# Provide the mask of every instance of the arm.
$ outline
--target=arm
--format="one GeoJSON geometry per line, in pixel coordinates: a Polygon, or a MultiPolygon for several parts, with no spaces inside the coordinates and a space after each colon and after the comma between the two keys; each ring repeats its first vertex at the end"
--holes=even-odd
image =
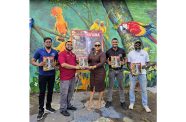
{"type": "Polygon", "coordinates": [[[147,52],[146,51],[145,60],[146,63],[143,67],[142,65],[142,69],[146,69],[146,68],[150,67],[150,62],[149,64],[150,59],[149,61],[149,56],[147,52]]]}
{"type": "Polygon", "coordinates": [[[125,51],[123,50],[121,62],[121,65],[125,65],[126,62],[127,64],[127,60],[125,51]]]}
{"type": "Polygon", "coordinates": [[[79,66],[74,66],[66,63],[62,63],[61,66],[62,67],[68,69],[80,69],[79,66]]]}
{"type": "Polygon", "coordinates": [[[127,61],[127,66],[132,76],[134,76],[134,74],[132,74],[131,63],[131,57],[129,52],[127,60],[128,62],[127,61]]]}
{"type": "Polygon", "coordinates": [[[39,50],[37,50],[34,55],[32,59],[31,60],[31,64],[35,66],[44,66],[45,63],[43,62],[38,63],[37,60],[38,58],[39,60],[40,56],[39,50]]]}
{"type": "Polygon", "coordinates": [[[109,55],[107,50],[106,55],[106,62],[109,66],[111,64],[109,59],[109,55]]]}
{"type": "Polygon", "coordinates": [[[45,63],[43,62],[38,63],[36,59],[34,58],[32,58],[31,63],[32,65],[37,66],[44,66],[45,63]]]}
{"type": "Polygon", "coordinates": [[[60,52],[58,59],[59,62],[61,67],[68,69],[79,69],[79,66],[75,66],[73,65],[67,64],[65,59],[66,59],[65,55],[61,53],[60,52]]]}
{"type": "Polygon", "coordinates": [[[102,53],[100,57],[100,62],[94,66],[96,66],[96,68],[100,67],[104,65],[106,61],[106,57],[105,53],[102,53]]]}

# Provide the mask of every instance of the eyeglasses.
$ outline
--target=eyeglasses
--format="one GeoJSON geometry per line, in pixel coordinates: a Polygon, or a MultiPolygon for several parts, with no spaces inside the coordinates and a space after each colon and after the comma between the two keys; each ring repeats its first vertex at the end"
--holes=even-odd
{"type": "Polygon", "coordinates": [[[72,46],[72,44],[67,44],[67,46],[72,46]]]}
{"type": "Polygon", "coordinates": [[[133,46],[141,46],[141,44],[136,44],[133,46]]]}
{"type": "Polygon", "coordinates": [[[53,43],[50,41],[45,41],[45,43],[53,43]]]}
{"type": "Polygon", "coordinates": [[[100,47],[102,45],[95,45],[95,47],[100,47]]]}

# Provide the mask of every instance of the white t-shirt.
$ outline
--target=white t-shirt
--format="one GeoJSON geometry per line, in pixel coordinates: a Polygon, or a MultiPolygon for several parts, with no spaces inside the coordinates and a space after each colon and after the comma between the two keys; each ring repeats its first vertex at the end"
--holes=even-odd
{"type": "MultiPolygon", "coordinates": [[[[149,62],[149,56],[147,52],[143,50],[138,51],[140,52],[133,50],[129,52],[127,58],[128,56],[128,62],[133,63],[141,63],[142,66],[146,64],[146,62],[149,62]]],[[[144,69],[142,69],[142,73],[140,74],[146,74],[146,70],[144,69]]]]}

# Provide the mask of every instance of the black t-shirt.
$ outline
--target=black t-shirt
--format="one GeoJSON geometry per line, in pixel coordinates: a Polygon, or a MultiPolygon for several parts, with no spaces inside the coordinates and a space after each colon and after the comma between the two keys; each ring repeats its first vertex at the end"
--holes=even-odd
{"type": "MultiPolygon", "coordinates": [[[[109,59],[110,62],[111,60],[111,56],[119,56],[121,61],[123,61],[125,59],[126,55],[125,50],[121,48],[118,47],[116,51],[112,48],[111,48],[107,51],[106,52],[106,59],[110,58],[109,59]]],[[[118,69],[121,69],[122,68],[122,64],[120,68],[116,68],[118,69]]],[[[110,68],[111,68],[110,64],[109,67],[110,68]]]]}

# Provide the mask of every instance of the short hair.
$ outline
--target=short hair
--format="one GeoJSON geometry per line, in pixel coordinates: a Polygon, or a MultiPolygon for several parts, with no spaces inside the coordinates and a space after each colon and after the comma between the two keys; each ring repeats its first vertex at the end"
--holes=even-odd
{"type": "Polygon", "coordinates": [[[46,37],[42,40],[44,40],[44,42],[49,39],[49,41],[50,39],[52,43],[52,39],[50,37],[46,37]]]}
{"type": "Polygon", "coordinates": [[[97,42],[101,44],[101,42],[96,40],[94,43],[95,44],[97,42]]]}
{"type": "Polygon", "coordinates": [[[115,40],[119,41],[118,40],[117,38],[113,38],[112,41],[115,40]]]}
{"type": "Polygon", "coordinates": [[[65,44],[66,47],[66,44],[70,42],[71,43],[73,42],[69,40],[70,41],[66,41],[65,44]]]}
{"type": "Polygon", "coordinates": [[[133,44],[140,43],[138,44],[142,45],[142,42],[138,40],[139,41],[137,41],[133,44]]]}

